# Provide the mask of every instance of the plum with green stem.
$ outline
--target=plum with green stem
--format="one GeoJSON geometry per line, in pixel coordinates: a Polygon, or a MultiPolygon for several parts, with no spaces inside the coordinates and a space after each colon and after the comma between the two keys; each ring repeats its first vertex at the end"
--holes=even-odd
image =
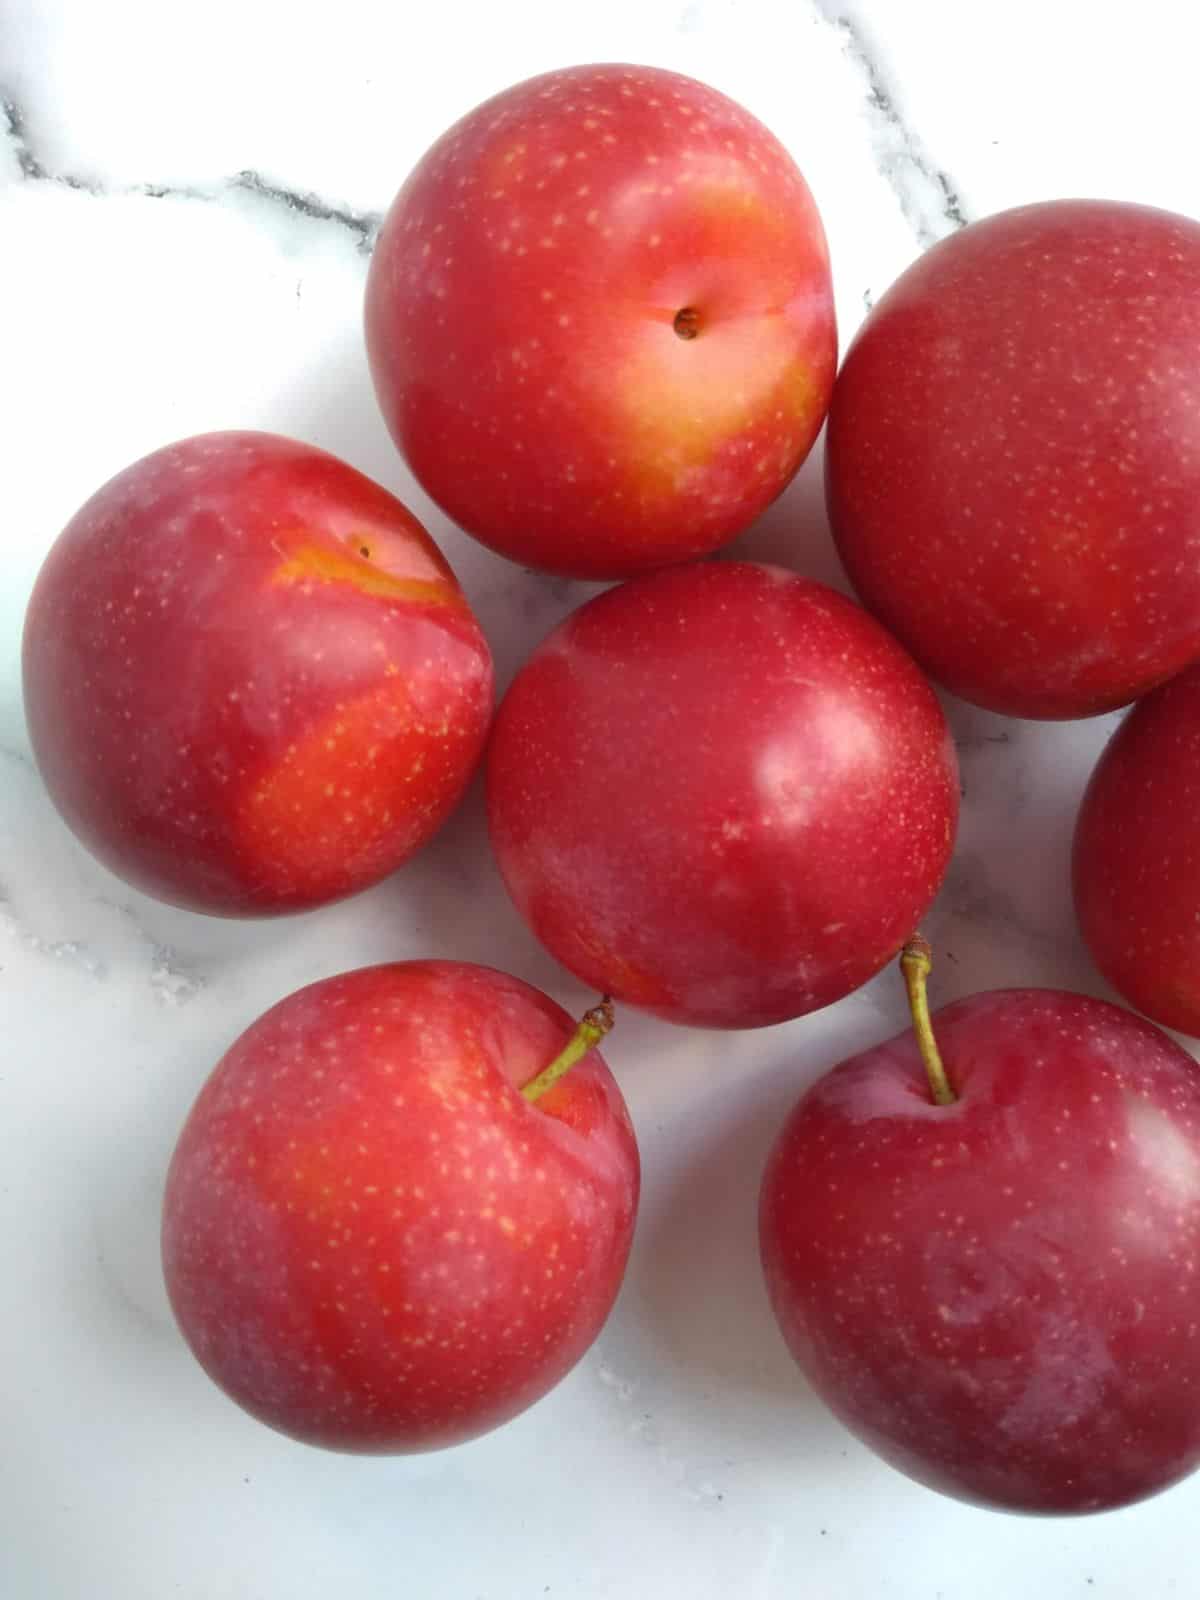
{"type": "Polygon", "coordinates": [[[1030,1512],[1090,1512],[1122,1505],[1166,1488],[1200,1463],[1200,1072],[1192,1058],[1152,1024],[1104,1001],[1046,988],[972,994],[929,1018],[925,1000],[929,946],[914,938],[903,954],[914,1028],[843,1063],[813,1083],[789,1116],[768,1159],[760,1200],[760,1242],[769,1295],[785,1340],[806,1378],[840,1419],[893,1466],[945,1493],[991,1507],[1030,1512]]]}
{"type": "Polygon", "coordinates": [[[162,1231],[164,1273],[178,1325],[208,1375],[250,1414],[300,1441],[371,1454],[430,1450],[474,1437],[518,1414],[559,1381],[591,1345],[615,1301],[630,1248],[640,1185],[637,1144],[620,1091],[594,1046],[613,1023],[607,1001],[578,1024],[537,989],[489,968],[443,960],[368,967],[310,985],[275,1005],[237,1040],[207,1081],[183,1130],[168,1173],[162,1231]]]}

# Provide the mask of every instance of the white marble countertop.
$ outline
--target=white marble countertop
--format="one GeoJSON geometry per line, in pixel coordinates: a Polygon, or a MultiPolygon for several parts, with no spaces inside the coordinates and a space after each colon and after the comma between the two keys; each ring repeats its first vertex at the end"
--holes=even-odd
{"type": "MultiPolygon", "coordinates": [[[[486,850],[478,788],[439,840],[397,878],[356,901],[288,922],[231,924],[175,912],[129,891],[83,854],[55,816],[32,765],[20,707],[19,625],[39,562],[69,513],[113,471],[166,440],[220,426],[273,428],[324,445],[394,489],[424,519],[457,568],[494,645],[502,686],[532,642],[589,590],[512,568],[449,527],[408,478],[375,410],[360,339],[361,288],[375,223],[411,163],[451,119],[509,81],[571,61],[631,59],[688,71],[739,98],[785,141],[810,179],[831,240],[843,347],[871,301],[922,247],[968,219],[1020,201],[1083,193],[1137,199],[1200,215],[1193,114],[1200,20],[1175,0],[1108,9],[1072,0],[950,6],[930,0],[611,0],[593,7],[548,0],[308,7],[263,1],[9,0],[0,16],[0,979],[0,1594],[8,1600],[306,1600],[337,1591],[356,1600],[600,1600],[778,1600],[998,1600],[1016,1595],[1150,1597],[1193,1593],[1200,1478],[1130,1511],[1071,1523],[989,1516],[924,1492],[876,1461],[808,1398],[770,1319],[757,1263],[753,1208],[762,1159],[784,1110],[814,1073],[903,1025],[902,991],[890,973],[821,1015],[752,1035],[697,1034],[626,1014],[608,1050],[639,1127],[646,1179],[638,1239],[622,1298],[598,1345],[559,1390],[504,1430],[458,1450],[416,1459],[358,1460],[305,1449],[251,1422],[203,1377],[171,1324],[157,1262],[158,1211],[165,1166],[186,1107],[229,1040],[268,1004],[308,980],[381,958],[440,955],[496,962],[578,1008],[584,996],[533,942],[507,903],[486,850]]],[[[934,1003],[983,987],[1036,981],[1103,993],[1073,929],[1065,868],[1075,804],[1113,718],[1067,726],[1015,724],[951,703],[966,787],[958,857],[926,929],[941,952],[934,1003]]],[[[739,546],[841,584],[820,508],[820,460],[739,546]]]]}

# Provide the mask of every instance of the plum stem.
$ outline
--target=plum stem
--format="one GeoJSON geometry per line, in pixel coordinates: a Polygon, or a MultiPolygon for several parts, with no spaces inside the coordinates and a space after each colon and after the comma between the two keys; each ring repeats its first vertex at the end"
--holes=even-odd
{"type": "Polygon", "coordinates": [[[915,1035],[934,1103],[940,1105],[953,1104],[957,1098],[951,1086],[933,1033],[926,991],[926,980],[932,968],[932,952],[928,941],[918,933],[909,938],[901,952],[900,964],[906,987],[915,1035]]]}
{"type": "Polygon", "coordinates": [[[611,999],[606,995],[599,1004],[587,1012],[558,1056],[522,1087],[521,1093],[530,1102],[536,1101],[595,1046],[614,1026],[615,1017],[611,999]]]}

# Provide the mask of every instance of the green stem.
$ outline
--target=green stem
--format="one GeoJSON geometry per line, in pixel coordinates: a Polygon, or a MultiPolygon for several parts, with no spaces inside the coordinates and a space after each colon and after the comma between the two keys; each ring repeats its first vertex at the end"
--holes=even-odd
{"type": "Polygon", "coordinates": [[[600,1004],[587,1012],[561,1052],[541,1071],[522,1087],[521,1093],[530,1102],[536,1101],[582,1058],[612,1029],[615,1019],[611,999],[605,996],[600,1004]]]}
{"type": "Polygon", "coordinates": [[[914,1031],[934,1102],[939,1105],[953,1104],[957,1098],[951,1086],[933,1033],[926,991],[926,981],[932,967],[931,945],[919,934],[914,934],[906,943],[901,953],[900,964],[907,991],[914,1031]]]}

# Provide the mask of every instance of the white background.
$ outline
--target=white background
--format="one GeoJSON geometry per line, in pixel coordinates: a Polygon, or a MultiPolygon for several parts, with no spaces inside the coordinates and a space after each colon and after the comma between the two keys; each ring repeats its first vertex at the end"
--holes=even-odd
{"type": "MultiPolygon", "coordinates": [[[[159,1276],[156,1227],[165,1165],[187,1105],[226,1045],[267,1005],[302,983],[366,961],[431,954],[496,962],[578,1008],[588,1000],[533,942],[508,906],[487,853],[477,789],[441,838],[396,879],[352,903],[291,921],[241,926],[184,915],[137,896],[86,858],[55,817],[31,765],[20,705],[19,627],[37,565],[67,517],[110,473],[168,439],[219,426],[274,428],[331,448],[396,491],[422,516],[457,568],[494,645],[502,687],[528,648],[590,589],[529,576],[470,543],[437,514],[408,478],[375,412],[359,336],[366,235],[424,146],[480,98],[531,72],[590,59],[645,61],[699,75],[743,101],[785,141],[811,181],[832,245],[843,347],[874,296],[926,245],[965,218],[1023,201],[1084,193],[1145,200],[1200,215],[1194,115],[1198,25],[1178,0],[1111,8],[1084,3],[766,0],[456,0],[452,3],[0,0],[0,241],[0,1598],[87,1600],[533,1599],[946,1600],[1193,1594],[1200,1480],[1130,1511],[1073,1523],[1016,1519],[970,1510],[915,1487],[873,1459],[817,1408],[782,1349],[759,1282],[753,1208],[763,1156],[783,1113],[814,1073],[903,1025],[901,986],[890,973],[823,1014],[753,1035],[691,1033],[626,1013],[606,1052],[628,1096],[643,1146],[645,1198],[625,1292],[597,1347],[559,1390],[502,1432],[455,1451],[417,1459],[355,1460],[304,1449],[247,1420],[202,1377],[172,1326],[159,1276]]],[[[950,702],[966,786],[958,858],[926,928],[939,952],[934,1004],[980,987],[1036,981],[1104,993],[1074,933],[1065,866],[1081,784],[1114,719],[1060,726],[1008,723],[950,702]]],[[[841,584],[821,510],[817,458],[738,549],[841,584]]]]}

